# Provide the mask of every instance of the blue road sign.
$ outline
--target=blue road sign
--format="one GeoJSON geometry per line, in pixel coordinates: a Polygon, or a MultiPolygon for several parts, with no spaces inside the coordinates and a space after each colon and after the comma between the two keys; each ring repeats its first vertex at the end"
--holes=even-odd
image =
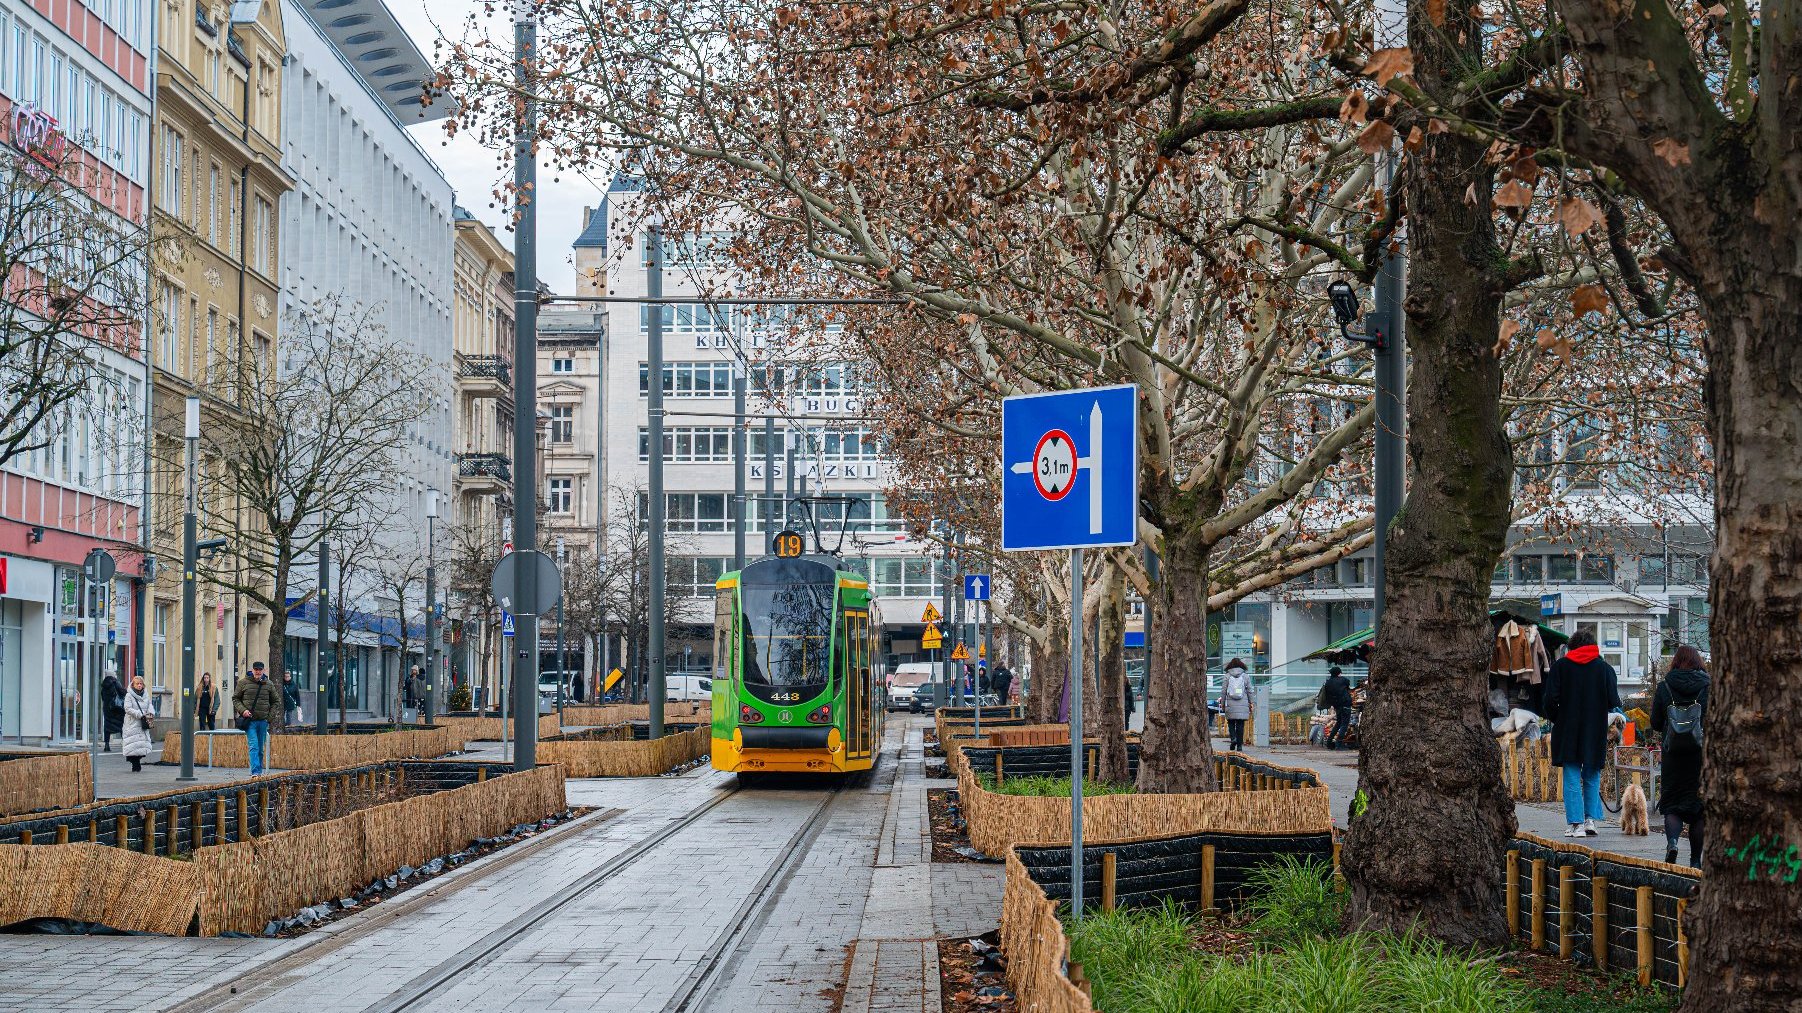
{"type": "Polygon", "coordinates": [[[511,613],[503,611],[502,637],[512,637],[516,635],[514,620],[511,613]]]}
{"type": "Polygon", "coordinates": [[[1562,614],[1561,592],[1540,595],[1540,604],[1542,617],[1554,617],[1562,614]]]}
{"type": "Polygon", "coordinates": [[[1002,443],[1004,462],[1002,549],[1009,551],[1131,545],[1136,541],[1138,463],[1136,386],[1126,385],[1011,397],[1003,400],[1002,443]]]}
{"type": "Polygon", "coordinates": [[[964,596],[966,600],[975,601],[988,601],[990,597],[990,589],[989,576],[985,574],[965,574],[964,596]]]}

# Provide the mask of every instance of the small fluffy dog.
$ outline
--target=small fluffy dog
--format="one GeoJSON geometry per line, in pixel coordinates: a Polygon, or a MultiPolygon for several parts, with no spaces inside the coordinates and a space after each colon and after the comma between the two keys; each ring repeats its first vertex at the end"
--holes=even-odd
{"type": "Polygon", "coordinates": [[[1636,780],[1627,785],[1622,794],[1621,818],[1621,829],[1625,835],[1642,836],[1649,834],[1648,801],[1645,793],[1636,780]]]}

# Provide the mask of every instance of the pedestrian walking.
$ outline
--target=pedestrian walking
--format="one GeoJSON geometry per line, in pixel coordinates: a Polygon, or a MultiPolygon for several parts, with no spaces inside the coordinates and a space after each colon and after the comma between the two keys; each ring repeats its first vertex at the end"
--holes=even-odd
{"type": "Polygon", "coordinates": [[[1323,684],[1317,702],[1318,707],[1333,709],[1335,717],[1335,724],[1332,734],[1327,737],[1325,744],[1328,749],[1337,749],[1342,745],[1349,731],[1353,701],[1350,681],[1343,676],[1341,668],[1336,665],[1330,667],[1328,677],[1323,684]]]}
{"type": "Polygon", "coordinates": [[[252,665],[250,677],[240,682],[233,696],[233,707],[238,726],[246,733],[251,777],[260,776],[265,768],[270,722],[281,719],[283,703],[281,690],[269,680],[263,663],[259,662],[252,665]]]}
{"type": "Polygon", "coordinates": [[[284,722],[286,726],[298,727],[302,724],[300,686],[292,672],[284,671],[282,683],[282,692],[284,716],[284,722]]]}
{"type": "Polygon", "coordinates": [[[1554,662],[1545,679],[1542,709],[1551,722],[1551,761],[1562,768],[1564,805],[1569,837],[1597,836],[1595,821],[1606,819],[1600,796],[1600,779],[1608,747],[1608,725],[1616,722],[1624,724],[1615,669],[1600,657],[1593,632],[1581,629],[1570,637],[1568,654],[1554,662]]]}
{"type": "Polygon", "coordinates": [[[146,689],[142,675],[134,675],[123,702],[124,718],[122,734],[122,753],[128,759],[134,772],[141,772],[141,762],[150,754],[152,747],[151,729],[156,707],[146,689]]]}
{"type": "Polygon", "coordinates": [[[125,690],[114,671],[109,670],[102,681],[101,696],[103,709],[104,751],[111,752],[111,738],[115,735],[123,735],[123,726],[125,719],[125,690]]]}
{"type": "Polygon", "coordinates": [[[991,677],[994,690],[1000,704],[1005,705],[1009,704],[1009,695],[1013,679],[1011,671],[1005,664],[1000,664],[991,677]]]}
{"type": "Polygon", "coordinates": [[[218,694],[213,684],[213,678],[209,672],[203,674],[197,691],[196,710],[196,719],[199,730],[210,731],[216,730],[216,717],[219,705],[218,694]]]}
{"type": "Polygon", "coordinates": [[[1125,728],[1130,731],[1132,718],[1134,714],[1136,701],[1131,678],[1126,676],[1123,680],[1123,719],[1125,728]]]}
{"type": "Polygon", "coordinates": [[[1244,728],[1251,715],[1251,685],[1247,667],[1241,659],[1233,658],[1226,665],[1221,700],[1221,709],[1226,718],[1229,732],[1229,750],[1240,751],[1244,746],[1244,728]]]}
{"type": "Polygon", "coordinates": [[[1676,863],[1678,839],[1687,824],[1689,832],[1689,864],[1699,868],[1704,836],[1704,809],[1700,791],[1703,731],[1702,724],[1708,701],[1710,680],[1698,650],[1685,644],[1674,653],[1670,672],[1655,690],[1651,713],[1651,728],[1661,736],[1662,762],[1658,810],[1663,814],[1667,844],[1664,861],[1676,863]]]}

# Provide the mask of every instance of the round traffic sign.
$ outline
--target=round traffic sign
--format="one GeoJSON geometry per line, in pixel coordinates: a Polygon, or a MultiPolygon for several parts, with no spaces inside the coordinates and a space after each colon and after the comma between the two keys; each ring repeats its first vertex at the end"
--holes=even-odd
{"type": "Polygon", "coordinates": [[[1045,500],[1056,501],[1066,496],[1073,484],[1076,471],[1077,458],[1073,442],[1068,434],[1057,428],[1044,433],[1038,442],[1033,455],[1032,470],[1034,485],[1045,500]]]}

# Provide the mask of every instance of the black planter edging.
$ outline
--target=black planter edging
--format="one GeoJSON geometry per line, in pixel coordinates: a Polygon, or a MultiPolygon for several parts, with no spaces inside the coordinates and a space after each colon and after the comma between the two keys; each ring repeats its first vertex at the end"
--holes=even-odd
{"type": "MultiPolygon", "coordinates": [[[[1214,847],[1213,885],[1215,906],[1235,907],[1249,895],[1251,874],[1260,867],[1274,864],[1286,856],[1312,860],[1330,868],[1333,858],[1333,834],[1324,831],[1315,833],[1271,835],[1220,833],[1202,833],[1134,843],[1085,846],[1083,868],[1085,908],[1101,905],[1105,855],[1112,853],[1115,864],[1114,902],[1121,907],[1155,907],[1170,899],[1191,909],[1201,903],[1205,846],[1214,847]]],[[[1048,848],[1019,847],[1014,850],[1036,884],[1054,901],[1068,901],[1070,894],[1070,848],[1065,846],[1048,848]]]]}

